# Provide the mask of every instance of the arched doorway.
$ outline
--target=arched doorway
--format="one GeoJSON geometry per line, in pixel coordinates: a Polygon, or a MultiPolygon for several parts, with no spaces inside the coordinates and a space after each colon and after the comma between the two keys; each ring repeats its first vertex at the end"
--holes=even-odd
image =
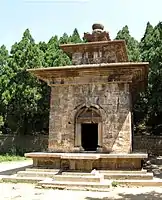
{"type": "Polygon", "coordinates": [[[99,110],[93,107],[88,107],[90,108],[84,107],[81,109],[80,109],[76,116],[76,121],[75,119],[76,124],[75,135],[75,147],[79,147],[81,149],[85,151],[97,151],[99,147],[100,149],[102,145],[102,121],[101,116],[99,110]]]}

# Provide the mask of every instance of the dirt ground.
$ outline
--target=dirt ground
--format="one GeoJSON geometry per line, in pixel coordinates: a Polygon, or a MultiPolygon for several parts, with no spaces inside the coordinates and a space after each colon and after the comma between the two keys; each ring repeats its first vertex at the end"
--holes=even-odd
{"type": "Polygon", "coordinates": [[[119,187],[115,188],[110,188],[110,192],[101,192],[79,191],[60,190],[44,189],[38,189],[34,188],[34,185],[30,184],[22,184],[0,183],[0,200],[69,200],[114,200],[118,199],[123,200],[162,200],[162,187],[152,187],[126,188],[119,187]]]}

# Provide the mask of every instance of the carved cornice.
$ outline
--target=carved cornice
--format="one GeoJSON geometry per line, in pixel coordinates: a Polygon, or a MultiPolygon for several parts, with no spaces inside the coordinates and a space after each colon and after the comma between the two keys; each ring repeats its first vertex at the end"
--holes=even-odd
{"type": "Polygon", "coordinates": [[[126,62],[128,61],[128,58],[126,50],[126,45],[124,40],[115,40],[113,41],[107,41],[91,42],[87,43],[71,44],[60,45],[60,48],[68,55],[72,58],[72,61],[74,65],[89,64],[109,63],[126,62]]]}
{"type": "Polygon", "coordinates": [[[109,63],[105,64],[86,65],[78,66],[55,67],[51,68],[33,69],[27,70],[32,73],[38,78],[46,82],[50,86],[71,85],[84,84],[103,83],[101,84],[116,83],[122,82],[133,83],[130,85],[137,87],[137,85],[146,86],[147,82],[148,70],[148,63],[114,63],[108,64],[109,63]]]}

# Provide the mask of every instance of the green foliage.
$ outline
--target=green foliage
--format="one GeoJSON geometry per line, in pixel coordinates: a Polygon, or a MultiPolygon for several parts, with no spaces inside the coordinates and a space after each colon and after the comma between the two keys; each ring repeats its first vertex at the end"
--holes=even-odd
{"type": "Polygon", "coordinates": [[[138,41],[133,38],[130,34],[129,31],[128,26],[124,26],[126,27],[122,27],[124,28],[118,32],[116,38],[118,40],[124,40],[126,41],[128,56],[129,61],[139,61],[140,59],[140,52],[139,45],[138,41]]]}
{"type": "MultiPolygon", "coordinates": [[[[148,89],[143,93],[141,93],[134,107],[134,117],[136,132],[140,132],[142,133],[146,132],[151,131],[149,125],[146,125],[149,118],[150,118],[150,114],[148,113],[149,105],[149,99],[151,96],[150,92],[150,88],[149,86],[148,89]]],[[[152,25],[148,22],[146,28],[144,35],[139,45],[140,49],[141,60],[144,62],[150,62],[151,60],[152,55],[151,51],[152,47],[152,36],[154,29],[152,25]]],[[[150,78],[148,84],[150,86],[150,78]]],[[[149,78],[150,76],[150,71],[149,73],[149,78]]]]}
{"type": "Polygon", "coordinates": [[[119,184],[119,182],[113,181],[112,183],[112,187],[117,187],[119,184]]]}
{"type": "Polygon", "coordinates": [[[74,30],[72,36],[68,36],[66,33],[60,38],[53,36],[47,43],[43,42],[36,44],[28,28],[23,34],[22,39],[18,42],[13,45],[9,54],[5,46],[4,45],[0,47],[0,113],[0,128],[3,133],[26,134],[48,133],[48,126],[50,94],[50,89],[45,83],[38,80],[36,78],[25,70],[29,68],[48,67],[54,67],[59,66],[70,65],[71,61],[69,57],[59,48],[59,44],[62,44],[72,42],[81,42],[77,29],[74,30]]]}
{"type": "Polygon", "coordinates": [[[162,22],[158,23],[154,28],[148,21],[145,32],[143,37],[139,43],[130,35],[128,27],[126,26],[120,31],[118,33],[116,39],[125,39],[127,46],[128,56],[130,61],[146,61],[150,63],[150,66],[148,80],[148,89],[144,92],[140,94],[138,99],[135,105],[134,104],[134,109],[133,114],[134,112],[135,131],[138,132],[145,133],[145,132],[153,134],[158,134],[162,133],[162,124],[161,120],[162,116],[162,22]]]}
{"type": "Polygon", "coordinates": [[[77,29],[75,28],[73,32],[72,36],[70,36],[70,42],[75,43],[82,43],[82,41],[79,34],[77,29]]]}
{"type": "Polygon", "coordinates": [[[4,124],[4,121],[2,116],[0,116],[0,126],[1,128],[4,124]]]}
{"type": "MultiPolygon", "coordinates": [[[[7,83],[5,89],[2,94],[3,103],[6,105],[7,115],[5,119],[5,125],[12,130],[12,132],[18,133],[22,132],[24,135],[30,119],[34,116],[38,109],[38,101],[42,98],[41,94],[42,90],[40,82],[33,77],[28,73],[26,71],[27,68],[33,68],[37,67],[42,66],[44,61],[44,57],[43,53],[35,43],[28,29],[24,33],[22,39],[19,43],[14,44],[11,49],[9,60],[7,67],[8,72],[10,70],[8,77],[7,83]]],[[[3,73],[6,75],[6,72],[3,73]]]]}
{"type": "Polygon", "coordinates": [[[3,162],[15,161],[19,161],[26,160],[26,158],[22,156],[19,156],[6,154],[4,155],[0,155],[0,163],[3,162]]]}
{"type": "Polygon", "coordinates": [[[155,134],[159,134],[162,130],[162,124],[161,120],[162,114],[162,23],[160,22],[154,27],[153,28],[149,22],[147,25],[146,30],[144,36],[141,40],[140,46],[141,52],[141,56],[143,61],[149,61],[150,63],[149,76],[149,82],[148,86],[149,86],[145,96],[146,96],[147,100],[147,110],[145,118],[145,122],[147,127],[150,127],[151,131],[151,133],[155,134]]]}

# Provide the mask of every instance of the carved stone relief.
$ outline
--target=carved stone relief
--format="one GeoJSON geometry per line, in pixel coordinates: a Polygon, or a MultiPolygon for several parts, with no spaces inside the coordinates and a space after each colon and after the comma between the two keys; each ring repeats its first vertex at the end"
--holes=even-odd
{"type": "Polygon", "coordinates": [[[72,55],[72,61],[74,65],[87,64],[94,64],[107,63],[111,63],[122,62],[126,61],[125,58],[125,53],[122,48],[122,45],[110,44],[105,45],[107,46],[95,47],[96,48],[91,47],[91,48],[83,52],[74,52],[72,55]]]}

